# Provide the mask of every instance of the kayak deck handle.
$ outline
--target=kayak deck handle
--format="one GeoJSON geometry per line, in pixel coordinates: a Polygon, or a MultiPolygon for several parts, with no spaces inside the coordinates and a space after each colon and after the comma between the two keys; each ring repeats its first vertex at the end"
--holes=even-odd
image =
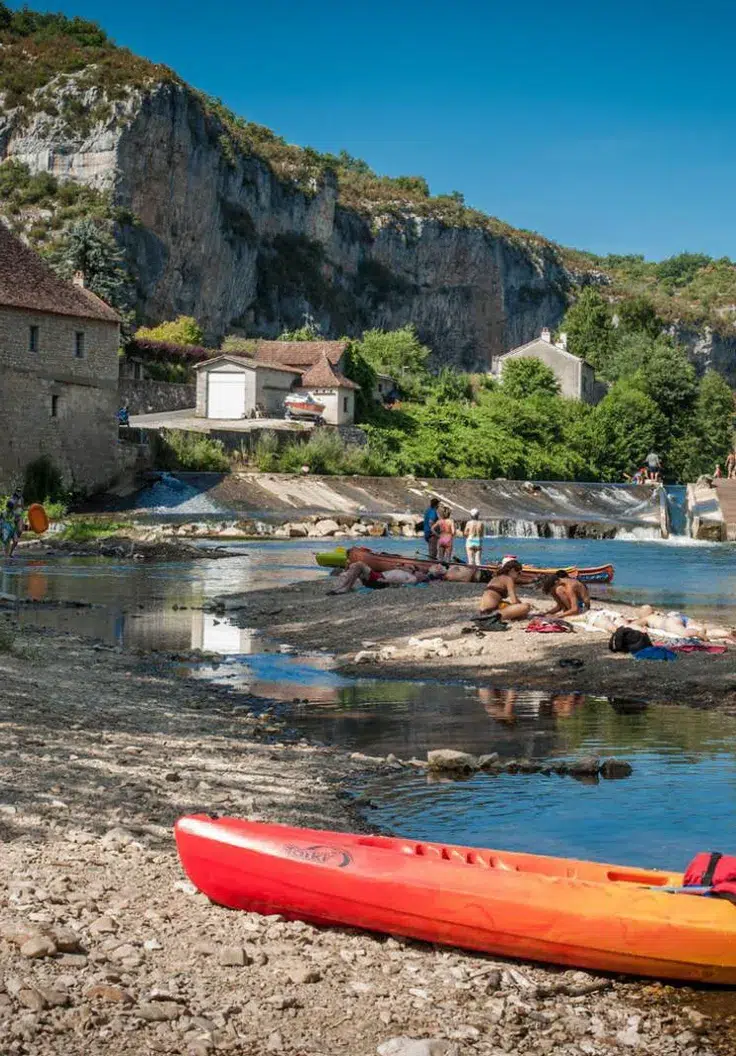
{"type": "Polygon", "coordinates": [[[622,870],[611,870],[607,872],[607,877],[608,881],[629,883],[645,885],[651,887],[663,887],[668,884],[669,877],[665,875],[659,876],[651,873],[622,870]]]}

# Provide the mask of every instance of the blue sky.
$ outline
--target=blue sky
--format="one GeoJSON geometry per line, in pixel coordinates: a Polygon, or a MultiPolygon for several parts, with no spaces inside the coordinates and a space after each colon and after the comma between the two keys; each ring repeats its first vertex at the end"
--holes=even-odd
{"type": "Polygon", "coordinates": [[[736,257],[736,79],[733,56],[736,9],[728,0],[584,2],[448,0],[269,0],[265,2],[162,0],[59,0],[29,5],[97,19],[118,43],[172,68],[249,119],[267,125],[292,142],[334,152],[344,148],[384,174],[424,174],[434,194],[461,189],[468,204],[572,246],[600,252],[640,252],[657,259],[685,249],[736,257]]]}

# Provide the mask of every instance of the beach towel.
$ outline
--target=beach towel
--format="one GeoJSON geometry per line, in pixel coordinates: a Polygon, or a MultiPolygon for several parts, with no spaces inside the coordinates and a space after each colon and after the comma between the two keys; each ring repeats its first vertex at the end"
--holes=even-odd
{"type": "Polygon", "coordinates": [[[652,645],[638,650],[631,654],[635,660],[647,660],[671,662],[677,659],[676,653],[669,649],[662,646],[656,646],[652,645]]]}
{"type": "Polygon", "coordinates": [[[570,624],[563,620],[552,619],[548,618],[538,617],[531,620],[526,629],[526,633],[571,633],[574,629],[570,624]]]}
{"type": "Polygon", "coordinates": [[[689,642],[673,644],[668,641],[666,645],[667,650],[682,653],[689,653],[702,652],[714,655],[721,655],[727,651],[726,646],[700,642],[695,643],[689,642]]]}

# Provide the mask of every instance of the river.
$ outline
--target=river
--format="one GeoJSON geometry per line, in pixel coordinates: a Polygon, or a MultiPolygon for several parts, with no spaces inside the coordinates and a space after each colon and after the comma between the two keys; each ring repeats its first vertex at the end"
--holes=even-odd
{"type": "MultiPolygon", "coordinates": [[[[292,727],[315,738],[373,754],[424,755],[429,748],[446,747],[542,760],[592,753],[626,758],[635,772],[625,780],[594,783],[537,775],[477,775],[465,782],[431,783],[422,774],[403,772],[366,780],[357,792],[371,822],[407,836],[669,867],[680,866],[701,847],[736,848],[736,719],[721,712],[704,712],[676,704],[647,704],[644,681],[641,701],[613,700],[594,696],[485,689],[462,683],[369,681],[346,678],[332,670],[330,652],[295,657],[282,642],[264,640],[256,628],[239,628],[221,616],[201,611],[202,603],[216,594],[274,586],[326,574],[313,563],[324,542],[234,543],[232,559],[154,565],[89,558],[17,559],[3,569],[0,590],[39,602],[84,603],[92,608],[45,604],[19,607],[20,621],[86,635],[126,649],[201,650],[219,654],[219,660],[199,664],[181,663],[178,670],[279,700],[292,727]]],[[[525,561],[548,565],[615,563],[617,576],[611,586],[595,585],[594,595],[736,620],[736,547],[678,542],[528,539],[489,539],[488,557],[512,551],[525,561]]],[[[415,541],[385,540],[390,549],[413,554],[415,541]]]]}

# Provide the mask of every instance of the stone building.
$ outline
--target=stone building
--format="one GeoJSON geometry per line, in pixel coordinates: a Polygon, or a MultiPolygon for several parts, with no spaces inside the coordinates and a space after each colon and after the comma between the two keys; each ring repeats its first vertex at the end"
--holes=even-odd
{"type": "Polygon", "coordinates": [[[293,342],[261,341],[256,343],[251,356],[224,354],[198,364],[195,368],[197,379],[196,416],[220,420],[251,418],[256,414],[263,417],[284,417],[284,399],[292,393],[310,393],[325,406],[323,418],[330,425],[350,425],[354,422],[356,384],[345,376],[341,371],[346,344],[338,341],[293,342]]]}
{"type": "Polygon", "coordinates": [[[566,346],[566,335],[560,335],[559,343],[554,343],[549,328],[543,328],[539,337],[494,359],[493,373],[502,377],[504,367],[508,362],[522,358],[534,358],[540,360],[552,370],[559,384],[561,395],[593,404],[597,402],[605,392],[596,382],[594,369],[590,364],[569,352],[566,346]]]}
{"type": "Polygon", "coordinates": [[[115,311],[79,283],[65,282],[0,222],[0,420],[4,429],[0,451],[0,487],[5,489],[22,481],[27,464],[42,455],[48,456],[62,473],[66,483],[89,491],[104,485],[115,475],[117,464],[117,401],[119,318],[115,311]]]}

